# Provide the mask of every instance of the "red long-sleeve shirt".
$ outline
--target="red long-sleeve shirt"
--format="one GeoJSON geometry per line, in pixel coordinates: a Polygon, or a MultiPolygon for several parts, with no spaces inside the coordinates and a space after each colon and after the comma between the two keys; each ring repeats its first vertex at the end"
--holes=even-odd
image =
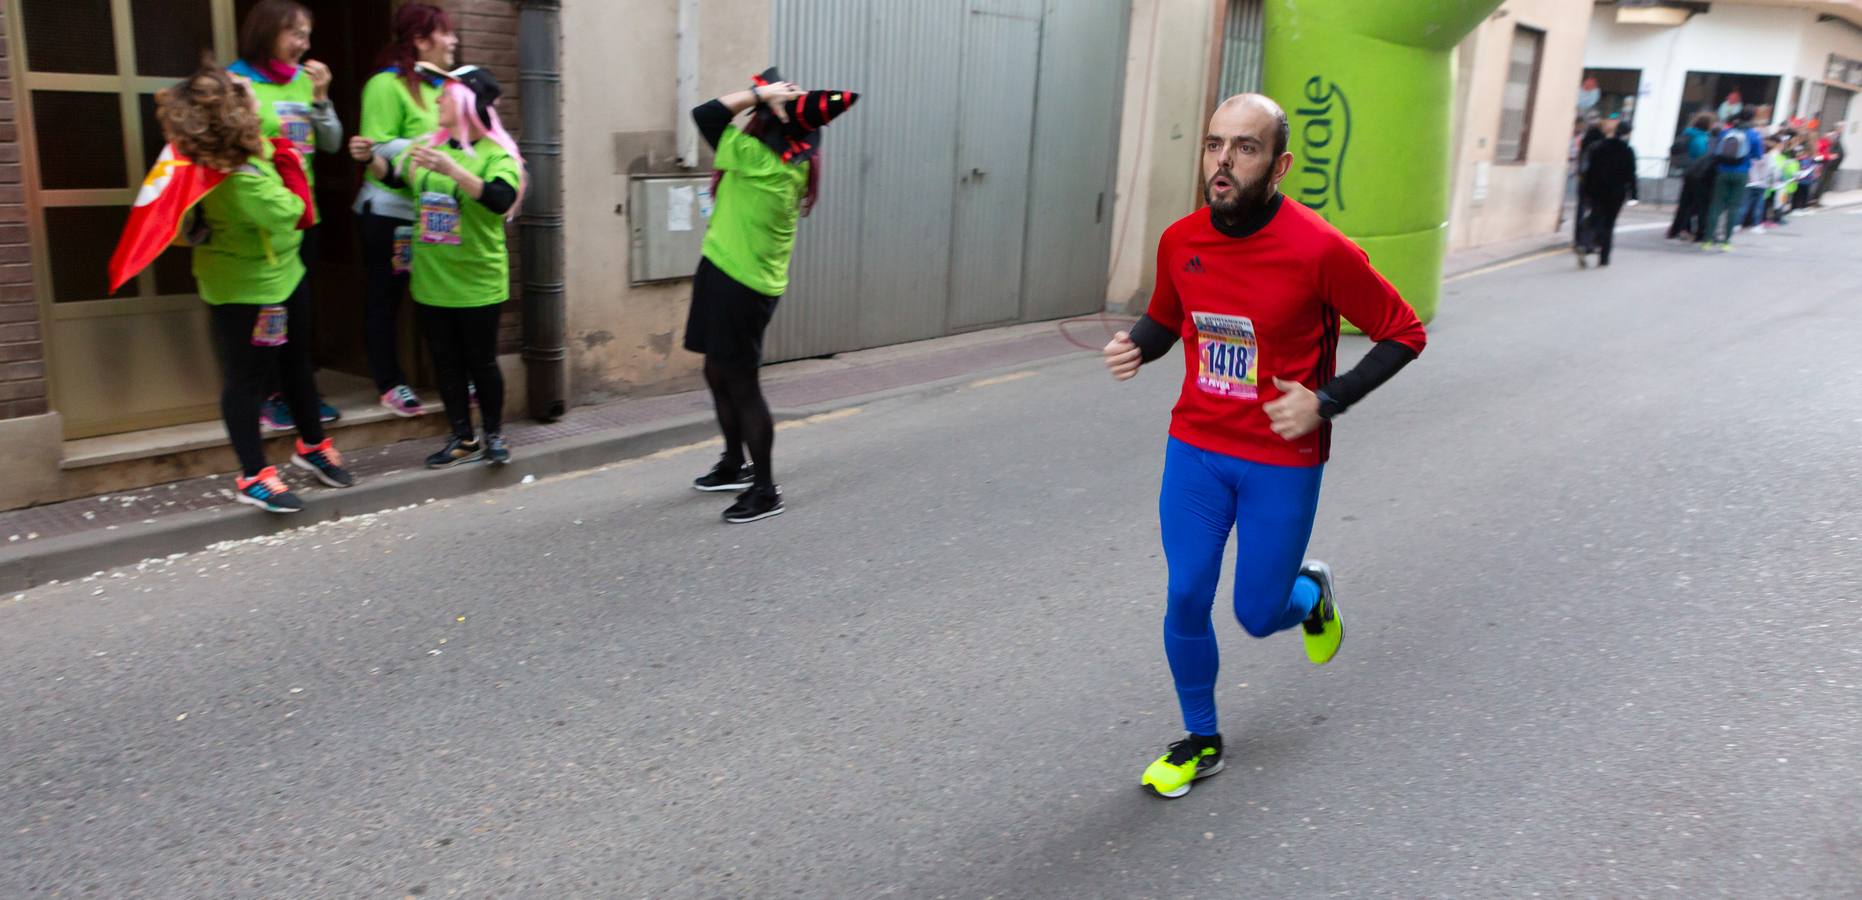
{"type": "Polygon", "coordinates": [[[1375,341],[1395,340],[1419,354],[1427,343],[1424,326],[1391,284],[1372,268],[1364,251],[1311,210],[1296,202],[1283,202],[1268,224],[1245,238],[1228,237],[1217,230],[1206,207],[1169,226],[1159,242],[1156,287],[1146,315],[1184,339],[1186,370],[1180,398],[1174,410],[1170,435],[1199,448],[1260,463],[1293,466],[1319,465],[1329,459],[1331,422],[1291,442],[1273,433],[1262,405],[1280,396],[1272,381],[1277,377],[1317,390],[1334,378],[1341,315],[1375,341]]]}

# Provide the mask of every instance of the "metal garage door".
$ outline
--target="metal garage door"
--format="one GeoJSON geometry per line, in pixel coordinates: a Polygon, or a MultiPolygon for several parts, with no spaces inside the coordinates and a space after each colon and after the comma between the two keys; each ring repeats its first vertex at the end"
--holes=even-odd
{"type": "Polygon", "coordinates": [[[800,229],[789,294],[771,327],[767,357],[774,362],[934,337],[976,327],[1093,312],[1103,307],[1127,4],[1106,0],[776,0],[773,11],[775,63],[803,87],[839,87],[862,93],[859,107],[828,129],[823,142],[820,203],[800,229]]]}

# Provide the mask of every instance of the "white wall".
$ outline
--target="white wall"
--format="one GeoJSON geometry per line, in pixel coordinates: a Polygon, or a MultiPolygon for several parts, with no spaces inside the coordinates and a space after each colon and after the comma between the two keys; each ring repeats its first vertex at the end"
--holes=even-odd
{"type": "Polygon", "coordinates": [[[1781,81],[1774,117],[1784,117],[1793,77],[1823,72],[1821,63],[1809,74],[1802,70],[1804,36],[1816,21],[1813,13],[1800,9],[1743,6],[1722,2],[1678,27],[1616,24],[1614,6],[1595,6],[1584,59],[1585,68],[1639,69],[1642,73],[1642,89],[1650,91],[1637,105],[1638,125],[1631,142],[1639,157],[1666,157],[1674,136],[1672,129],[1679,116],[1686,74],[1689,70],[1775,76],[1781,81]]]}

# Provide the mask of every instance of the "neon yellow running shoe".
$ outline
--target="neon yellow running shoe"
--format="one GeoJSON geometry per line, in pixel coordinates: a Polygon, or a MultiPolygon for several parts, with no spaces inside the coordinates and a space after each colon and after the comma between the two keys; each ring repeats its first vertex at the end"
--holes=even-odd
{"type": "Polygon", "coordinates": [[[1310,661],[1315,664],[1325,664],[1336,656],[1345,632],[1342,616],[1337,607],[1334,594],[1332,572],[1326,563],[1312,559],[1302,566],[1300,575],[1311,579],[1319,588],[1320,596],[1307,619],[1302,624],[1304,646],[1310,661]]]}
{"type": "Polygon", "coordinates": [[[1193,782],[1220,772],[1223,768],[1221,735],[1203,736],[1190,734],[1185,739],[1169,744],[1169,752],[1151,764],[1142,777],[1142,785],[1162,798],[1178,798],[1188,793],[1193,782]]]}

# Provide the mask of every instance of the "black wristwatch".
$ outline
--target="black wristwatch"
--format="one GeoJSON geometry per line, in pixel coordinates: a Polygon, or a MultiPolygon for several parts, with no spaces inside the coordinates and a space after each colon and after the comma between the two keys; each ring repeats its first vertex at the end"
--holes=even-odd
{"type": "Polygon", "coordinates": [[[1329,420],[1345,412],[1346,407],[1330,396],[1323,389],[1315,392],[1315,394],[1319,401],[1318,414],[1322,419],[1329,420]]]}

